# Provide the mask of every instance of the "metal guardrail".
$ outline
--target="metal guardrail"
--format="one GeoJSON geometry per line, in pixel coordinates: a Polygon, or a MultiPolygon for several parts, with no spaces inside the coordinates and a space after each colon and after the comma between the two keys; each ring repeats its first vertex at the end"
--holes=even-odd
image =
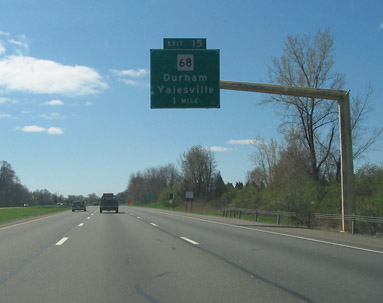
{"type": "MultiPolygon", "coordinates": [[[[348,221],[357,221],[373,223],[383,223],[383,217],[359,216],[361,215],[346,215],[345,218],[348,221]]],[[[342,218],[342,216],[337,214],[326,214],[314,213],[314,217],[319,219],[323,219],[338,220],[342,218]]]]}
{"type": "MultiPolygon", "coordinates": [[[[230,207],[223,209],[223,216],[230,217],[236,217],[241,218],[241,216],[246,214],[255,216],[255,221],[258,221],[258,216],[261,215],[272,216],[276,216],[276,222],[279,226],[281,217],[297,217],[296,212],[275,211],[265,210],[252,209],[242,208],[230,207]]],[[[355,231],[356,222],[362,222],[379,224],[383,224],[383,217],[378,217],[355,215],[345,215],[345,221],[351,221],[352,225],[352,235],[355,231]]],[[[306,222],[307,220],[307,227],[310,228],[312,223],[312,219],[337,220],[342,220],[342,214],[330,214],[312,213],[308,212],[306,222]]]]}
{"type": "Polygon", "coordinates": [[[223,216],[237,217],[240,218],[244,214],[250,214],[255,216],[255,221],[258,221],[258,216],[261,215],[276,216],[277,220],[277,223],[279,226],[280,222],[281,216],[288,217],[292,217],[296,216],[296,212],[275,211],[266,210],[250,209],[240,208],[228,207],[230,208],[225,208],[223,211],[223,216]]]}

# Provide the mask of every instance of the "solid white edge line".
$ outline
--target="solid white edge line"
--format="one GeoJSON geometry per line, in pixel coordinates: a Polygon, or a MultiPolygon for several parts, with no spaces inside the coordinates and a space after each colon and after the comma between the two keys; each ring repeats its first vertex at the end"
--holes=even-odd
{"type": "Polygon", "coordinates": [[[56,243],[56,246],[60,246],[65,243],[68,239],[68,237],[63,237],[61,240],[56,243]]]}
{"type": "Polygon", "coordinates": [[[353,249],[372,253],[383,254],[383,251],[374,250],[348,245],[332,242],[321,240],[314,239],[305,237],[292,235],[276,232],[247,227],[243,226],[239,226],[227,223],[217,222],[204,219],[196,218],[180,215],[167,213],[165,212],[151,211],[153,212],[176,216],[194,220],[211,223],[226,226],[237,228],[265,233],[281,236],[293,238],[308,241],[324,244],[329,245],[341,247],[353,249]]]}
{"type": "Polygon", "coordinates": [[[63,215],[64,213],[65,212],[62,212],[58,213],[41,217],[39,217],[35,219],[26,220],[26,221],[9,225],[3,226],[5,227],[0,227],[0,230],[8,229],[19,226],[31,223],[37,221],[38,221],[49,218],[56,216],[63,215]]]}
{"type": "Polygon", "coordinates": [[[182,239],[185,241],[186,241],[194,245],[198,245],[199,243],[190,239],[189,239],[185,237],[179,237],[182,239]]]}

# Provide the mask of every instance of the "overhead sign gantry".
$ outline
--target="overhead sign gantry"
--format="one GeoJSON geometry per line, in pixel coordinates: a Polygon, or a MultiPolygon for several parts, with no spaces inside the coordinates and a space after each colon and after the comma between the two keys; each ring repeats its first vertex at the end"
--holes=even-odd
{"type": "Polygon", "coordinates": [[[206,39],[191,39],[165,38],[163,50],[150,49],[151,69],[151,108],[220,108],[220,89],[248,91],[271,94],[289,95],[333,100],[337,100],[339,107],[340,145],[341,152],[342,216],[342,230],[346,231],[346,215],[355,215],[355,206],[353,168],[351,128],[349,91],[322,89],[277,85],[220,81],[220,67],[219,50],[206,50],[206,39]]]}

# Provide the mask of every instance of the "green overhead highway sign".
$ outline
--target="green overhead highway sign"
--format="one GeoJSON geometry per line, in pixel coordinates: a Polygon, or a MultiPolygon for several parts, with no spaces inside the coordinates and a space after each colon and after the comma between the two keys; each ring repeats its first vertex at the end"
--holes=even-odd
{"type": "MultiPolygon", "coordinates": [[[[151,85],[151,109],[168,108],[220,108],[220,83],[219,50],[193,49],[155,49],[150,51],[151,85]]],[[[187,41],[189,47],[193,45],[193,41],[198,44],[198,41],[204,39],[165,39],[165,41],[170,40],[176,43],[178,40],[187,41]]],[[[203,44],[206,46],[206,40],[203,44]]]]}

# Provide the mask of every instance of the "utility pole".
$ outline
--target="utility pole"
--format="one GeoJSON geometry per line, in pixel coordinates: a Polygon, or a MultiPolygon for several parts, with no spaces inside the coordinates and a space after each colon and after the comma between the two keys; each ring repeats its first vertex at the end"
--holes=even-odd
{"type": "Polygon", "coordinates": [[[342,202],[342,231],[344,232],[350,229],[345,221],[345,216],[355,214],[354,182],[353,169],[351,126],[350,110],[349,91],[340,90],[299,87],[283,85],[265,84],[227,81],[220,81],[220,89],[244,91],[272,94],[324,99],[333,100],[337,100],[339,107],[340,148],[341,152],[341,180],[342,202]]]}

